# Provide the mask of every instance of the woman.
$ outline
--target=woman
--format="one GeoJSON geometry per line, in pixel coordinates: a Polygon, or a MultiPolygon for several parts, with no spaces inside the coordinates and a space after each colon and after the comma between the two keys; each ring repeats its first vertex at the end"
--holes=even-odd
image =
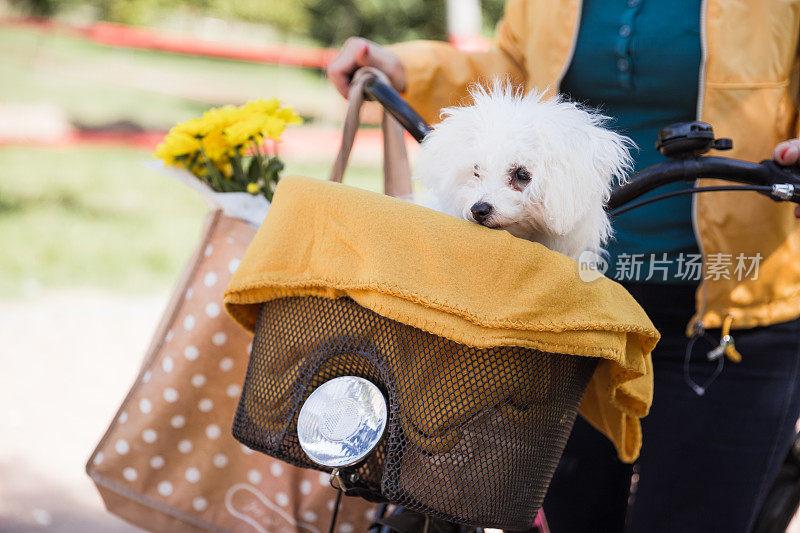
{"type": "MultiPolygon", "coordinates": [[[[619,278],[641,303],[663,336],[654,353],[655,393],[652,411],[644,420],[641,458],[632,466],[618,461],[611,446],[597,430],[579,419],[543,506],[554,533],[573,531],[749,531],[792,440],[800,409],[800,228],[800,211],[752,193],[711,193],[657,202],[616,219],[608,274],[619,278]],[[686,380],[683,369],[689,334],[706,332],[718,342],[724,321],[732,322],[732,334],[743,359],[739,364],[727,363],[722,373],[709,383],[714,366],[703,357],[713,346],[698,340],[686,380]],[[688,273],[686,258],[702,254],[706,270],[688,273]],[[759,271],[736,272],[736,258],[747,258],[759,271]],[[637,272],[624,267],[641,255],[637,272]],[[711,262],[728,261],[726,271],[711,262]]],[[[440,108],[462,101],[471,82],[502,75],[527,88],[558,90],[615,118],[615,127],[638,143],[637,170],[663,159],[653,147],[658,129],[670,123],[699,119],[713,124],[717,135],[734,138],[732,157],[758,161],[771,155],[783,165],[798,164],[796,71],[800,2],[763,2],[759,0],[681,0],[670,3],[640,0],[510,0],[499,27],[497,44],[487,53],[463,54],[444,43],[414,42],[384,48],[360,38],[349,39],[327,71],[332,82],[344,96],[351,73],[360,66],[373,66],[385,71],[394,85],[428,121],[435,121],[440,108]]]]}

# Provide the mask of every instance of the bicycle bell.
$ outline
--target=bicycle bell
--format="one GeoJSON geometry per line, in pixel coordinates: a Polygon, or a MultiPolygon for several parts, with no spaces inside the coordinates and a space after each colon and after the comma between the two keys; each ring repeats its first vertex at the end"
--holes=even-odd
{"type": "Polygon", "coordinates": [[[663,128],[659,132],[655,147],[666,157],[679,158],[698,156],[707,152],[712,149],[721,150],[728,150],[732,148],[732,140],[727,138],[715,139],[712,126],[706,122],[694,121],[671,124],[663,128]]]}
{"type": "Polygon", "coordinates": [[[297,432],[300,446],[312,461],[323,466],[335,468],[353,466],[368,456],[380,441],[387,424],[387,401],[376,385],[365,379],[353,376],[343,376],[327,381],[312,392],[302,406],[298,415],[297,432]]]}

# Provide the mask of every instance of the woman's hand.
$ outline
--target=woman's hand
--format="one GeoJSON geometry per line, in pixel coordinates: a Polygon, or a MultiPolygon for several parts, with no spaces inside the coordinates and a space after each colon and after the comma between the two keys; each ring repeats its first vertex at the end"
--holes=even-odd
{"type": "Polygon", "coordinates": [[[327,74],[329,79],[340,93],[346,98],[353,73],[360,67],[369,66],[377,68],[387,75],[395,89],[402,92],[406,87],[406,81],[405,70],[398,56],[389,50],[366,39],[358,37],[351,37],[345,42],[337,56],[327,67],[327,74]]]}
{"type": "MultiPolygon", "coordinates": [[[[791,139],[780,143],[774,149],[772,156],[775,161],[781,165],[786,166],[795,165],[800,167],[800,139],[791,139]]],[[[795,210],[795,216],[800,219],[800,205],[795,210]]]]}

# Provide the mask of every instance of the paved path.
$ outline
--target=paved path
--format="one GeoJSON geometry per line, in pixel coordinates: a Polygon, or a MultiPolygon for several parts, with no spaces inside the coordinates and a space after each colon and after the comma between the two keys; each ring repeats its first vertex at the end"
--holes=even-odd
{"type": "Polygon", "coordinates": [[[46,531],[65,532],[130,532],[139,531],[105,511],[99,496],[84,470],[86,460],[100,438],[135,376],[152,332],[166,302],[166,294],[136,297],[82,291],[50,293],[29,301],[0,301],[0,476],[0,532],[46,531]]]}

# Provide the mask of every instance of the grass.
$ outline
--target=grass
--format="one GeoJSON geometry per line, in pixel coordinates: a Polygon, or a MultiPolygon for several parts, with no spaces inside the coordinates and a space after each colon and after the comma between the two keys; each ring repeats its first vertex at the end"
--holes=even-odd
{"type": "Polygon", "coordinates": [[[237,104],[260,97],[278,96],[307,116],[324,116],[340,101],[321,73],[306,69],[173,54],[155,51],[115,49],[92,42],[59,34],[45,34],[23,29],[3,28],[0,34],[0,100],[15,102],[50,102],[61,108],[72,122],[88,125],[99,125],[118,120],[128,120],[148,129],[166,129],[176,123],[192,118],[211,106],[227,103],[237,104]]]}
{"type": "Polygon", "coordinates": [[[36,148],[2,148],[0,152],[0,165],[6,177],[0,181],[0,246],[5,252],[0,257],[0,296],[18,295],[26,285],[61,286],[93,286],[128,291],[146,291],[167,285],[187,258],[196,242],[206,208],[204,202],[191,190],[143,168],[141,163],[149,155],[141,150],[121,148],[111,149],[87,148],[63,150],[36,148]]]}
{"type": "MultiPolygon", "coordinates": [[[[18,297],[32,286],[45,288],[84,286],[134,293],[166,289],[172,284],[197,242],[207,208],[198,195],[184,185],[144,168],[142,162],[151,158],[148,152],[136,149],[83,147],[57,150],[46,148],[0,148],[0,164],[4,175],[0,185],[0,297],[18,297]]],[[[346,178],[348,183],[374,190],[379,186],[377,168],[353,167],[346,178]]],[[[328,173],[328,166],[289,160],[286,167],[290,173],[322,178],[328,173]]]]}
{"type": "MultiPolygon", "coordinates": [[[[17,297],[35,287],[49,288],[83,286],[130,292],[164,290],[172,284],[197,242],[207,208],[197,194],[181,184],[142,167],[142,162],[152,158],[147,151],[129,148],[85,147],[72,148],[0,147],[0,250],[0,298],[17,297]]],[[[319,73],[296,68],[194,57],[140,50],[119,50],[63,35],[5,28],[0,33],[0,103],[48,102],[62,111],[69,121],[92,126],[127,120],[148,129],[166,129],[174,124],[196,116],[212,105],[242,102],[252,98],[278,96],[304,114],[319,117],[336,110],[342,101],[319,73]]],[[[286,159],[286,173],[325,178],[333,161],[286,159]]],[[[378,191],[378,166],[361,167],[350,165],[346,183],[378,191]]]]}

